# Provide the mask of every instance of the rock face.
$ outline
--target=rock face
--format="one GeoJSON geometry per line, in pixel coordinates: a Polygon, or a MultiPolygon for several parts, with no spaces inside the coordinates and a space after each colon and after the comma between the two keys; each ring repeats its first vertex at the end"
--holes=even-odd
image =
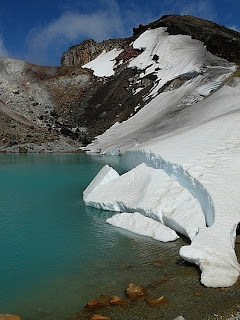
{"type": "Polygon", "coordinates": [[[100,42],[97,42],[92,39],[88,40],[86,40],[79,44],[71,47],[70,49],[63,53],[63,54],[61,58],[61,62],[62,66],[81,66],[93,60],[94,59],[104,51],[108,52],[109,51],[113,49],[121,49],[125,47],[129,43],[129,39],[111,39],[100,42]]]}

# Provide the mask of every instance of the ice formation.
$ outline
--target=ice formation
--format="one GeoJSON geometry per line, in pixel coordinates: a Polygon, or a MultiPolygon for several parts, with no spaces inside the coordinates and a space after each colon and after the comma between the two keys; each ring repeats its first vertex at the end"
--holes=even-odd
{"type": "MultiPolygon", "coordinates": [[[[162,223],[177,231],[178,231],[192,239],[194,238],[200,227],[206,226],[205,219],[200,204],[190,193],[187,189],[180,185],[178,181],[171,178],[164,170],[151,168],[143,163],[117,178],[114,178],[116,175],[114,171],[111,172],[113,177],[109,182],[103,185],[99,186],[98,181],[103,177],[105,172],[109,173],[107,166],[103,168],[89,186],[85,189],[83,198],[86,204],[97,208],[119,212],[138,212],[146,216],[162,223]]],[[[134,227],[135,232],[141,234],[136,227],[134,227]]],[[[161,241],[168,241],[163,235],[161,241]]],[[[139,223],[139,229],[143,229],[139,223]]],[[[127,228],[125,223],[124,228],[127,228]]]]}
{"type": "MultiPolygon", "coordinates": [[[[233,285],[238,279],[240,269],[234,249],[236,233],[236,229],[240,221],[240,199],[239,195],[240,183],[239,161],[240,157],[240,80],[231,76],[236,68],[234,64],[213,56],[206,51],[202,43],[187,36],[169,36],[164,28],[145,31],[133,44],[135,48],[144,48],[144,52],[131,61],[129,67],[136,67],[142,71],[156,74],[159,80],[149,94],[154,98],[131,118],[112,127],[88,146],[88,150],[95,152],[99,150],[103,153],[110,153],[117,149],[122,155],[122,164],[127,172],[120,176],[112,169],[105,167],[85,191],[84,198],[86,204],[105,209],[128,213],[111,219],[115,225],[140,233],[144,224],[145,234],[152,236],[154,228],[150,223],[148,229],[141,217],[145,216],[161,223],[176,231],[186,235],[192,240],[191,245],[182,247],[179,253],[183,258],[198,265],[201,271],[201,282],[208,287],[225,287],[233,285]],[[195,72],[195,76],[183,83],[181,87],[158,94],[159,87],[186,72],[195,72]],[[152,58],[155,54],[159,57],[153,62],[152,58]]],[[[165,233],[161,238],[164,242],[165,233]]]]}
{"type": "Polygon", "coordinates": [[[144,216],[137,212],[130,213],[125,212],[117,214],[112,217],[107,219],[108,223],[114,226],[119,227],[137,234],[147,236],[160,241],[166,242],[175,240],[179,238],[175,231],[162,224],[157,221],[150,218],[144,216]]]}

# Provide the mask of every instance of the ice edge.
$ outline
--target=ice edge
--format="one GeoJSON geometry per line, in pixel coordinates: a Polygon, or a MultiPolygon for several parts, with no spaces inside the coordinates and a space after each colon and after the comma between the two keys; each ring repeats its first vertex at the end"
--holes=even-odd
{"type": "Polygon", "coordinates": [[[121,162],[122,166],[127,170],[131,170],[136,166],[144,162],[148,166],[157,169],[163,169],[170,177],[174,178],[196,198],[199,202],[202,208],[205,218],[207,226],[212,226],[215,218],[215,214],[214,203],[205,187],[195,178],[193,177],[180,166],[179,164],[171,163],[165,160],[159,155],[154,154],[149,151],[146,150],[142,151],[126,151],[123,156],[121,162]]]}

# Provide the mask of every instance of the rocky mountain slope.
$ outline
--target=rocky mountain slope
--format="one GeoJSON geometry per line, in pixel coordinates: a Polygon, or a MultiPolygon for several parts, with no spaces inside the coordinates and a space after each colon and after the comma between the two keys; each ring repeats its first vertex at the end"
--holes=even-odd
{"type": "MultiPolygon", "coordinates": [[[[168,15],[146,26],[141,25],[133,30],[133,34],[131,38],[107,40],[97,44],[93,39],[72,47],[63,54],[60,67],[45,67],[7,58],[0,58],[0,72],[1,76],[0,87],[0,151],[7,152],[38,152],[67,151],[71,152],[89,144],[96,136],[100,135],[116,123],[120,123],[132,117],[155,97],[161,93],[178,88],[197,74],[177,72],[164,83],[159,80],[160,69],[159,56],[155,54],[149,57],[155,69],[144,70],[131,66],[131,62],[145,50],[141,47],[133,47],[133,43],[145,30],[165,27],[169,35],[184,34],[203,42],[209,52],[222,59],[239,64],[240,60],[240,34],[234,31],[205,20],[188,16],[168,15]],[[88,63],[94,63],[96,58],[102,58],[103,66],[108,54],[115,54],[114,59],[109,58],[112,64],[112,72],[100,77],[88,63]]],[[[179,112],[171,110],[172,114],[170,118],[160,118],[155,120],[163,128],[163,132],[170,131],[169,122],[178,121],[181,126],[178,116],[179,112]]],[[[216,58],[212,59],[213,66],[217,64],[216,58]]],[[[212,76],[209,69],[208,77],[212,76]]],[[[230,74],[227,78],[231,81],[230,74]]],[[[222,65],[220,69],[224,69],[222,65]]]]}

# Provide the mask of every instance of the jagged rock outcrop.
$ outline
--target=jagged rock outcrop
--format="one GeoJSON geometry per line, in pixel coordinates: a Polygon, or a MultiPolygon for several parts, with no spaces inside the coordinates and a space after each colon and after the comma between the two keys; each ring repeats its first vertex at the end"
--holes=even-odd
{"type": "Polygon", "coordinates": [[[123,39],[120,38],[116,39],[111,39],[100,42],[97,42],[92,39],[83,41],[83,42],[77,45],[73,46],[68,50],[64,52],[61,58],[61,64],[64,66],[81,66],[93,60],[94,59],[105,50],[107,52],[113,49],[122,49],[126,47],[128,45],[129,41],[128,39],[123,39]]]}

